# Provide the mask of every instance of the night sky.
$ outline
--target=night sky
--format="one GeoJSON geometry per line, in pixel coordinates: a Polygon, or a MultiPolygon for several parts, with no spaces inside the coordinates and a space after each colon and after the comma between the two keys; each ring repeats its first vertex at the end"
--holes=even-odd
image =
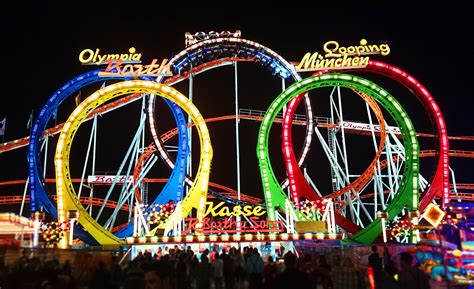
{"type": "MultiPolygon", "coordinates": [[[[7,116],[5,142],[28,135],[26,125],[32,109],[35,117],[51,94],[67,81],[91,69],[79,64],[78,57],[81,50],[100,48],[103,53],[119,53],[134,47],[141,52],[143,61],[147,63],[154,59],[170,58],[184,49],[184,32],[241,30],[243,38],[257,42],[270,48],[289,61],[299,61],[306,52],[323,51],[322,46],[326,41],[335,40],[345,46],[356,44],[364,37],[370,43],[388,43],[391,49],[390,56],[373,58],[395,65],[408,72],[421,82],[434,96],[444,115],[450,136],[474,135],[472,111],[473,98],[472,79],[473,18],[466,4],[453,7],[443,7],[433,4],[426,10],[405,6],[385,6],[353,3],[349,6],[335,5],[311,9],[302,5],[269,8],[252,6],[229,9],[160,6],[157,1],[135,1],[100,4],[84,2],[74,7],[60,7],[43,1],[27,4],[17,1],[5,10],[2,19],[2,36],[3,94],[0,106],[0,121],[7,116]]],[[[100,121],[97,171],[116,171],[138,124],[139,103],[103,116],[100,121]]],[[[199,75],[194,82],[194,102],[205,118],[234,113],[232,67],[224,67],[199,75]]],[[[281,82],[259,65],[246,63],[239,65],[239,87],[240,107],[265,110],[281,90],[281,82]]],[[[211,180],[236,189],[234,129],[234,121],[209,125],[214,152],[211,180]]],[[[255,153],[256,139],[259,123],[251,121],[241,121],[242,192],[261,197],[260,177],[255,153]]],[[[417,131],[431,133],[433,129],[423,108],[406,89],[384,77],[359,74],[379,84],[399,99],[411,116],[417,131]]],[[[27,178],[26,147],[0,156],[0,181],[27,178]]],[[[71,154],[72,174],[79,175],[91,125],[84,124],[80,129],[71,154]]],[[[350,137],[356,170],[365,168],[373,156],[373,149],[367,150],[367,140],[359,136],[350,137]]],[[[321,162],[321,148],[315,145],[307,169],[319,179],[323,188],[329,187],[327,162],[321,162]]],[[[454,159],[452,163],[460,182],[472,182],[472,160],[454,159]]],[[[347,117],[354,120],[365,121],[366,115],[351,111],[352,107],[364,108],[360,99],[353,97],[347,100],[347,117]]],[[[161,100],[158,104],[162,121],[159,126],[162,132],[173,127],[172,117],[161,100]]],[[[283,176],[282,161],[279,145],[270,146],[277,175],[283,176]]],[[[317,115],[328,116],[327,98],[311,99],[317,115]]],[[[59,110],[58,123],[65,120],[75,105],[71,97],[59,110]]],[[[474,150],[473,142],[450,142],[453,149],[474,150]]],[[[150,176],[165,176],[170,173],[162,162],[150,176]]],[[[1,195],[21,193],[22,187],[0,188],[1,195]]],[[[298,127],[295,131],[295,147],[299,150],[304,130],[298,127]]],[[[437,143],[428,140],[421,141],[422,149],[433,149],[437,143]]],[[[99,88],[99,84],[81,91],[83,98],[99,88]]],[[[175,87],[187,96],[189,85],[185,82],[175,87]]],[[[434,170],[432,160],[424,163],[427,176],[434,170]]],[[[272,140],[279,141],[279,126],[275,126],[272,140]]],[[[53,177],[54,167],[50,157],[48,176],[53,177]]],[[[52,144],[48,152],[51,157],[55,150],[52,144]]]]}

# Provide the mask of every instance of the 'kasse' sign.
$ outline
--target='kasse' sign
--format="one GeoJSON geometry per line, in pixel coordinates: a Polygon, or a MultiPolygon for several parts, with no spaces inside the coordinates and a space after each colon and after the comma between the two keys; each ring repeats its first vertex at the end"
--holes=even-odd
{"type": "Polygon", "coordinates": [[[206,234],[233,233],[258,232],[262,233],[267,232],[280,232],[284,230],[284,225],[282,221],[271,221],[261,217],[267,214],[263,206],[257,206],[243,205],[245,206],[236,205],[232,208],[225,206],[225,202],[221,202],[215,205],[211,202],[206,202],[203,218],[186,218],[186,234],[190,234],[194,232],[198,232],[206,234]]]}

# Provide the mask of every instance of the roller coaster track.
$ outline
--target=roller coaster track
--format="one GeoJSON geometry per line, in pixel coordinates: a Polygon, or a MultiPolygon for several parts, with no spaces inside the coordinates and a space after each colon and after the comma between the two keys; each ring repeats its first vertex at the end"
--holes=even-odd
{"type": "MultiPolygon", "coordinates": [[[[209,186],[221,190],[218,194],[225,197],[237,200],[237,191],[233,189],[210,181],[209,186]]],[[[450,157],[470,158],[474,158],[474,151],[450,150],[449,153],[450,157]]],[[[0,199],[0,205],[14,204],[21,203],[22,199],[22,196],[2,196],[0,199]]],[[[103,199],[97,198],[81,197],[81,202],[87,205],[103,205],[103,199]]],[[[453,199],[460,199],[466,201],[474,201],[474,193],[468,193],[460,192],[450,198],[453,199]]],[[[245,202],[259,204],[264,201],[260,198],[254,197],[243,194],[241,194],[241,200],[245,202]]],[[[17,185],[25,184],[25,180],[0,181],[0,186],[17,185]]],[[[166,183],[168,179],[164,178],[144,178],[142,182],[151,183],[166,183]]],[[[474,190],[474,184],[466,183],[457,183],[455,188],[466,190],[474,190]]],[[[437,152],[436,150],[424,150],[420,152],[420,157],[431,157],[436,156],[437,152]]],[[[172,129],[162,135],[162,140],[166,139],[167,140],[177,134],[177,129],[172,129]]],[[[117,202],[113,201],[107,201],[106,207],[110,208],[114,208],[117,206],[117,202]]],[[[54,183],[57,181],[51,177],[45,180],[46,183],[54,183]]],[[[381,169],[387,166],[387,161],[384,159],[381,163],[381,169]]],[[[373,194],[364,194],[361,199],[369,198],[373,196],[373,194]]],[[[82,182],[78,177],[71,180],[75,183],[82,182]]],[[[121,209],[124,210],[128,210],[128,206],[124,205],[121,209]]],[[[24,201],[29,203],[29,197],[27,196],[24,201]]],[[[87,179],[83,179],[83,183],[87,183],[87,179]]],[[[209,198],[216,197],[209,194],[209,198]]],[[[396,157],[392,160],[399,161],[396,157]]],[[[109,185],[107,184],[94,184],[97,185],[109,185]]],[[[54,194],[53,196],[54,200],[56,197],[54,194]]],[[[452,184],[450,188],[454,188],[452,184]]],[[[231,119],[227,117],[226,119],[231,119]]]]}
{"type": "MultiPolygon", "coordinates": [[[[92,119],[94,115],[101,115],[137,100],[143,96],[141,94],[137,95],[133,94],[122,98],[108,104],[104,105],[93,111],[87,116],[86,120],[92,119]]],[[[0,144],[0,153],[2,153],[20,148],[29,145],[29,136],[0,144]]],[[[256,114],[239,114],[239,119],[244,119],[260,121],[263,119],[264,114],[258,113],[256,114]]],[[[64,122],[46,130],[43,136],[51,136],[60,133],[60,132],[64,124],[64,122]]],[[[452,140],[467,141],[474,141],[474,136],[449,136],[448,139],[452,140]]],[[[235,115],[230,115],[206,119],[206,122],[230,119],[235,119],[235,115]]],[[[306,125],[305,116],[300,116],[296,115],[293,122],[295,124],[304,126],[306,125]]],[[[160,138],[164,141],[170,138],[166,135],[176,130],[177,132],[177,127],[165,133],[161,134],[160,138]]],[[[359,130],[345,130],[356,134],[365,135],[371,132],[359,130]]],[[[423,137],[428,137],[432,138],[437,136],[433,134],[421,133],[417,133],[418,136],[423,137]]],[[[336,127],[335,125],[322,123],[318,123],[318,127],[325,127],[332,128],[336,127]]],[[[282,118],[277,118],[274,122],[282,123],[283,122],[282,118]]],[[[192,126],[189,123],[188,126],[192,126]]]]}
{"type": "MultiPolygon", "coordinates": [[[[237,191],[226,186],[211,182],[209,182],[209,186],[216,189],[223,190],[218,192],[218,194],[224,197],[235,199],[237,200],[237,191]]],[[[262,199],[246,195],[241,193],[241,200],[248,203],[258,204],[262,202],[262,199]]],[[[166,178],[144,178],[142,182],[149,183],[165,183],[169,180],[166,178]]],[[[14,180],[8,181],[0,182],[0,186],[16,185],[20,185],[25,184],[26,180],[14,180]]],[[[57,179],[49,178],[44,180],[47,183],[55,183],[57,179]]],[[[74,183],[81,183],[81,178],[75,178],[71,180],[74,183]]],[[[111,184],[105,183],[96,183],[93,185],[109,185],[111,184]]],[[[19,197],[21,203],[21,196],[12,196],[10,197],[15,198],[19,197]]],[[[84,183],[88,183],[87,179],[83,179],[82,182],[84,183]]],[[[0,198],[8,199],[10,196],[5,196],[0,198]]],[[[0,204],[8,204],[1,201],[3,199],[0,199],[0,204]]],[[[29,202],[29,196],[24,200],[29,202]]],[[[101,200],[100,204],[102,204],[104,200],[100,199],[101,200]]],[[[213,196],[211,195],[208,197],[213,198],[213,196]]],[[[53,197],[56,198],[55,194],[53,197]]],[[[88,204],[87,201],[86,199],[86,204],[88,204]]],[[[116,183],[119,185],[121,183],[116,183]]],[[[81,198],[82,203],[83,198],[81,198]]]]}

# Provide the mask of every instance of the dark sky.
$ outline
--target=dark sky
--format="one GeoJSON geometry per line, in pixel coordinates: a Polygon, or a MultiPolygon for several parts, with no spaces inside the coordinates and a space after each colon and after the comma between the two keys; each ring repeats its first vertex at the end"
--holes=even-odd
{"type": "MultiPolygon", "coordinates": [[[[429,8],[417,8],[391,1],[390,5],[377,3],[371,6],[354,2],[347,6],[339,5],[311,7],[289,3],[283,7],[259,7],[246,3],[239,4],[251,6],[232,9],[189,7],[180,2],[174,7],[160,6],[159,1],[134,1],[99,4],[86,1],[68,8],[42,1],[27,4],[17,1],[5,9],[2,24],[3,97],[0,106],[0,120],[7,116],[5,141],[27,136],[26,124],[31,111],[36,115],[52,93],[64,83],[92,67],[79,65],[78,53],[87,48],[110,52],[125,51],[132,46],[141,51],[145,62],[155,58],[170,58],[184,48],[184,32],[241,30],[243,38],[255,41],[270,48],[289,61],[299,61],[305,52],[322,51],[322,46],[326,41],[335,40],[346,46],[354,44],[364,37],[371,43],[387,42],[391,49],[391,55],[378,59],[402,68],[423,83],[436,99],[445,117],[450,135],[474,135],[472,108],[473,91],[471,87],[473,60],[473,19],[466,3],[448,7],[431,3],[429,8]]],[[[195,103],[205,118],[233,113],[233,84],[231,67],[211,71],[196,78],[194,91],[195,103]]],[[[139,117],[132,114],[140,109],[136,105],[110,116],[104,116],[101,128],[104,132],[99,148],[100,154],[98,170],[113,171],[118,167],[117,159],[124,154],[139,117]]],[[[242,64],[239,68],[239,86],[241,107],[265,110],[280,90],[280,81],[272,77],[265,69],[253,64],[242,64]]],[[[220,124],[209,124],[214,150],[214,160],[211,180],[235,188],[235,153],[233,121],[220,124]]],[[[242,191],[256,196],[261,192],[255,148],[258,123],[242,121],[242,191]]],[[[373,80],[394,94],[400,93],[400,101],[410,114],[418,131],[433,132],[426,114],[409,92],[382,77],[374,77],[373,80]]],[[[0,181],[27,177],[26,148],[0,156],[0,181]]],[[[455,160],[462,182],[472,182],[472,160],[455,160]]],[[[79,135],[71,156],[77,155],[77,160],[72,160],[79,168],[89,132],[85,128],[84,137],[79,135]]],[[[60,109],[59,119],[64,121],[75,105],[71,99],[60,109]]],[[[161,102],[163,113],[162,132],[172,127],[171,117],[161,102]]],[[[472,143],[454,142],[450,146],[459,149],[473,149],[472,143]]],[[[168,170],[161,164],[156,175],[165,176],[168,170]]],[[[176,87],[187,95],[187,83],[176,87]]],[[[327,109],[315,108],[317,113],[327,116],[327,109]]],[[[275,166],[281,165],[281,156],[275,156],[275,166]]],[[[315,152],[309,166],[315,166],[317,156],[315,152]]],[[[354,145],[356,155],[365,150],[354,145]]],[[[433,147],[433,142],[426,141],[426,149],[433,147]]],[[[83,91],[83,95],[95,91],[91,88],[83,91]]],[[[274,146],[272,150],[277,155],[280,147],[274,146]]],[[[370,157],[361,161],[362,165],[370,162],[370,157]]],[[[48,174],[52,176],[52,159],[48,174]]],[[[301,141],[297,139],[295,146],[299,148],[301,141]]],[[[302,131],[295,130],[296,136],[301,135],[302,131]]],[[[313,171],[320,173],[321,165],[313,171]]],[[[280,139],[276,131],[274,140],[280,139]]],[[[49,154],[55,153],[50,147],[49,154]]],[[[317,107],[317,99],[312,104],[317,107]]]]}

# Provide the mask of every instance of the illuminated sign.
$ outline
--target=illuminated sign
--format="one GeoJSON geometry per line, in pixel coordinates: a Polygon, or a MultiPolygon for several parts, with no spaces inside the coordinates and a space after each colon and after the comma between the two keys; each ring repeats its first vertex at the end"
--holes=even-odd
{"type": "Polygon", "coordinates": [[[438,226],[446,214],[446,212],[445,212],[436,205],[432,203],[430,203],[426,209],[424,214],[424,218],[435,228],[438,226]]]}
{"type": "Polygon", "coordinates": [[[229,233],[241,233],[258,232],[262,233],[267,232],[280,232],[284,231],[284,224],[281,220],[275,221],[261,220],[257,217],[251,217],[246,221],[238,221],[232,218],[217,220],[211,220],[211,218],[204,218],[201,220],[198,218],[187,218],[184,220],[188,223],[185,231],[187,235],[197,232],[204,234],[229,233]]]}
{"type": "Polygon", "coordinates": [[[122,66],[123,62],[122,60],[118,60],[110,59],[104,61],[108,64],[105,71],[97,73],[99,77],[137,77],[141,76],[156,77],[163,74],[168,76],[172,75],[169,67],[168,60],[166,58],[162,60],[161,64],[158,64],[158,60],[154,58],[151,63],[147,65],[137,64],[127,64],[122,66]]]}
{"type": "Polygon", "coordinates": [[[279,232],[284,230],[284,224],[280,221],[274,221],[262,220],[259,218],[267,213],[262,206],[253,206],[247,205],[243,206],[237,205],[232,208],[225,206],[225,202],[221,202],[215,205],[211,202],[205,202],[206,210],[202,219],[198,218],[186,218],[187,225],[186,230],[186,234],[197,232],[204,234],[211,233],[228,233],[263,232],[279,232]],[[239,220],[233,217],[245,217],[246,220],[239,220]]]}
{"type": "Polygon", "coordinates": [[[238,205],[234,206],[231,211],[230,207],[224,206],[225,202],[221,202],[214,206],[213,202],[206,202],[205,205],[207,205],[207,209],[204,215],[205,218],[210,215],[213,217],[221,217],[244,216],[248,217],[255,216],[259,217],[267,213],[262,206],[255,206],[253,207],[249,205],[242,206],[238,205]]]}
{"type": "MultiPolygon", "coordinates": [[[[88,176],[87,180],[89,184],[111,184],[113,183],[115,179],[115,175],[92,175],[88,176]]],[[[121,184],[126,182],[126,177],[122,175],[118,177],[116,183],[117,183],[121,184]]],[[[133,176],[129,176],[127,182],[133,182],[133,176]]]]}
{"type": "MultiPolygon", "coordinates": [[[[380,126],[378,125],[372,125],[363,123],[351,122],[342,122],[342,127],[345,129],[353,130],[368,131],[372,131],[372,127],[375,132],[380,132],[380,126]]],[[[387,132],[391,132],[396,134],[400,134],[401,133],[399,128],[397,127],[390,126],[386,126],[386,130],[387,132]]]]}
{"type": "Polygon", "coordinates": [[[141,53],[136,53],[136,49],[134,47],[130,47],[128,53],[116,54],[108,54],[100,55],[100,49],[98,48],[94,50],[90,49],[85,49],[79,53],[79,60],[82,64],[87,65],[100,65],[107,64],[106,60],[120,60],[125,63],[141,63],[141,53]]]}
{"type": "Polygon", "coordinates": [[[337,41],[328,41],[323,46],[325,53],[324,55],[317,52],[311,53],[309,52],[304,55],[302,59],[296,67],[297,71],[311,71],[327,69],[336,69],[359,68],[367,66],[369,59],[367,55],[380,54],[384,56],[388,55],[390,52],[390,47],[386,44],[368,44],[366,39],[361,39],[359,45],[346,47],[344,46],[340,46],[337,41]]]}

